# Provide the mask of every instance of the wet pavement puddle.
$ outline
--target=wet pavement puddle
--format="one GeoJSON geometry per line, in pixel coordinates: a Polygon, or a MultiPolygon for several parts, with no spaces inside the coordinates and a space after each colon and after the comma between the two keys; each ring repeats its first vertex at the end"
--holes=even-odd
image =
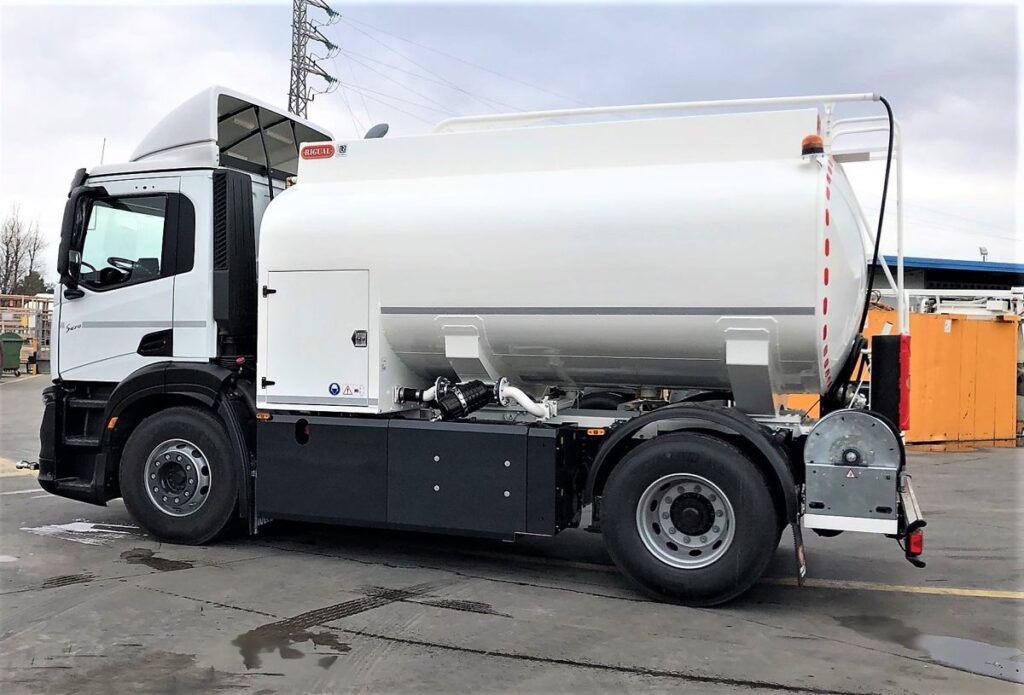
{"type": "Polygon", "coordinates": [[[193,562],[168,559],[157,556],[154,551],[144,548],[134,548],[120,553],[121,559],[129,564],[141,564],[160,571],[173,571],[185,569],[191,569],[193,566],[193,562]]]}
{"type": "Polygon", "coordinates": [[[842,626],[856,631],[866,636],[895,643],[907,648],[925,653],[932,661],[955,669],[1017,683],[1024,683],[1024,650],[1012,647],[999,646],[973,640],[949,636],[925,634],[895,618],[880,616],[845,616],[835,618],[842,626]]]}

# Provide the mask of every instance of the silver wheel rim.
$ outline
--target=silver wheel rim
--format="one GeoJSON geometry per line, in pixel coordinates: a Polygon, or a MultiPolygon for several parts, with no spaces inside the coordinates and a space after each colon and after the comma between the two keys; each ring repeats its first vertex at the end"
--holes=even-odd
{"type": "Polygon", "coordinates": [[[719,487],[703,477],[686,473],[679,473],[661,477],[648,486],[639,499],[636,514],[637,529],[641,540],[649,552],[660,561],[672,567],[683,569],[699,569],[712,564],[721,558],[729,548],[734,537],[735,519],[731,503],[719,487]]]}
{"type": "Polygon", "coordinates": [[[145,479],[147,492],[155,507],[169,516],[184,517],[194,514],[204,505],[210,494],[212,481],[209,462],[199,447],[185,439],[170,439],[156,446],[147,459],[145,469],[145,479]]]}

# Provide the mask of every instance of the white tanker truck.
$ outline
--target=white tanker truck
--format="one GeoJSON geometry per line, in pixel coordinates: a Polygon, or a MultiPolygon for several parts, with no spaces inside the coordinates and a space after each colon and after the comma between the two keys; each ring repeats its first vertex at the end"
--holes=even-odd
{"type": "Polygon", "coordinates": [[[49,492],[98,504],[120,496],[145,530],[171,543],[208,543],[242,518],[252,534],[273,518],[513,539],[579,527],[585,508],[619,569],[640,589],[665,600],[710,606],[740,595],[762,575],[787,525],[793,529],[799,577],[805,573],[801,526],[827,536],[852,530],[889,536],[919,565],[924,526],[904,464],[908,335],[874,340],[870,400],[855,386],[872,250],[877,260],[877,229],[869,228],[840,162],[869,158],[870,151],[832,152],[832,141],[843,132],[888,131],[886,183],[897,131],[886,102],[871,94],[668,104],[450,119],[426,135],[337,140],[323,129],[224,88],[212,88],[178,107],[151,131],[128,162],[78,171],[69,194],[58,261],[62,285],[54,321],[55,382],[44,393],[39,482],[49,492]],[[889,117],[835,121],[834,108],[853,102],[882,101],[889,117]],[[782,394],[820,393],[821,420],[783,407],[782,394]]]}

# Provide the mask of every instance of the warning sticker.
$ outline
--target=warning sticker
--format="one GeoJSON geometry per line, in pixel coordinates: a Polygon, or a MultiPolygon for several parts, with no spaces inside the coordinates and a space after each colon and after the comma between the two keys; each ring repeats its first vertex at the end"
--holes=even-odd
{"type": "Polygon", "coordinates": [[[849,469],[845,476],[845,478],[850,479],[854,479],[858,477],[858,476],[854,469],[849,469]]]}
{"type": "Polygon", "coordinates": [[[334,382],[329,385],[328,391],[332,396],[349,397],[364,397],[366,393],[365,385],[361,384],[341,384],[334,382]]]}

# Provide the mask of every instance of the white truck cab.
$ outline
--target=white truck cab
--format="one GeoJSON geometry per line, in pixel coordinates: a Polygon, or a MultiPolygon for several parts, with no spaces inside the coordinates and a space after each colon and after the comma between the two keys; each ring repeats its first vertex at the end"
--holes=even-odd
{"type": "Polygon", "coordinates": [[[68,252],[75,253],[81,268],[77,288],[57,293],[55,375],[66,381],[118,383],[140,367],[166,360],[207,362],[218,357],[218,325],[213,302],[196,299],[216,297],[215,278],[228,264],[225,235],[214,229],[226,201],[215,201],[213,196],[227,192],[216,181],[217,172],[250,179],[253,232],[257,234],[264,209],[297,170],[299,143],[332,139],[329,131],[224,87],[213,87],[193,97],[166,116],[141,142],[127,163],[96,166],[88,173],[88,189],[103,189],[104,195],[89,201],[87,227],[72,248],[62,249],[62,264],[68,252]]]}

